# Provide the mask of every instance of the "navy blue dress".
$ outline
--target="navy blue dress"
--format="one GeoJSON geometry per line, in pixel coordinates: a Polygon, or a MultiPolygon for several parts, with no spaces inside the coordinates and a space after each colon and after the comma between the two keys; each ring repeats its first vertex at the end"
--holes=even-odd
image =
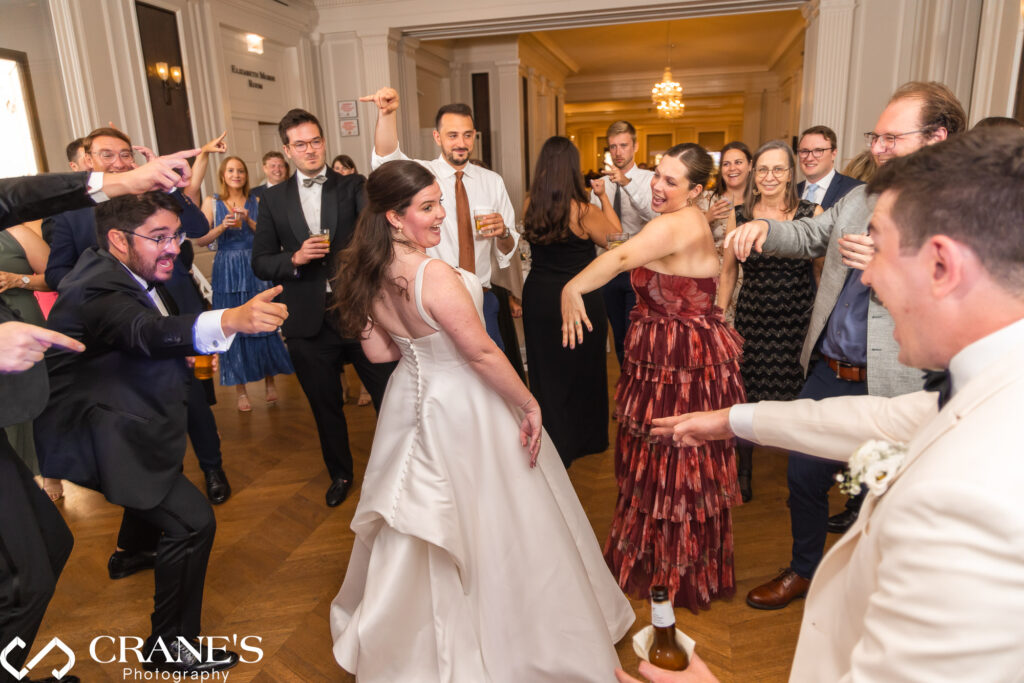
{"type": "MultiPolygon", "coordinates": [[[[226,229],[216,240],[216,254],[212,270],[213,305],[215,309],[230,308],[242,305],[258,293],[271,287],[272,283],[257,279],[252,270],[251,259],[254,231],[246,225],[239,229],[226,229]]],[[[239,333],[228,351],[220,356],[221,384],[227,386],[258,381],[268,376],[279,374],[290,374],[294,372],[289,356],[279,333],[276,331],[249,335],[239,333]]],[[[219,195],[215,195],[214,226],[222,223],[229,210],[219,195]]],[[[244,205],[251,219],[256,222],[259,202],[251,194],[244,205]]]]}

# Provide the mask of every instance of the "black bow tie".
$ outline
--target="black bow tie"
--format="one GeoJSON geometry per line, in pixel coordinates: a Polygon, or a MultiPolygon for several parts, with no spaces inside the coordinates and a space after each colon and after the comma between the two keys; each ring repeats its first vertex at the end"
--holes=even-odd
{"type": "Polygon", "coordinates": [[[315,183],[321,185],[325,183],[326,179],[326,175],[319,175],[313,178],[303,178],[302,180],[303,186],[307,188],[311,187],[315,183]]]}
{"type": "Polygon", "coordinates": [[[940,411],[949,400],[952,387],[951,378],[948,370],[934,371],[925,371],[924,380],[924,391],[938,391],[938,404],[940,411]]]}

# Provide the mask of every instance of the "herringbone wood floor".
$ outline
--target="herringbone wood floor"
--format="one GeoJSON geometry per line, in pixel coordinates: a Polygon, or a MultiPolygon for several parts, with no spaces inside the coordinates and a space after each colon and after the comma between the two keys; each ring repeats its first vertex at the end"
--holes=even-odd
{"type": "MultiPolygon", "coordinates": [[[[219,403],[214,408],[223,441],[224,464],[235,494],[217,510],[218,530],[207,577],[203,621],[205,635],[262,637],[263,660],[257,664],[241,664],[230,672],[230,681],[354,681],[333,662],[328,621],[329,604],[341,583],[354,538],[348,526],[358,499],[358,488],[340,508],[327,509],[323,498],[328,482],[309,408],[294,377],[279,377],[280,402],[274,407],[264,406],[262,386],[250,385],[253,412],[244,415],[235,409],[234,388],[218,388],[219,403]]],[[[737,595],[731,600],[714,602],[709,610],[697,615],[677,609],[677,624],[697,641],[700,654],[723,681],[785,681],[802,614],[802,600],[780,611],[758,611],[745,606],[744,594],[788,564],[790,544],[784,453],[762,450],[755,453],[754,500],[734,510],[737,595]]],[[[89,642],[101,635],[148,635],[153,589],[152,571],[113,581],[107,577],[106,562],[115,542],[121,512],[93,491],[66,485],[66,495],[59,505],[75,536],[75,548],[61,578],[32,652],[56,635],[75,650],[78,662],[73,671],[85,681],[132,680],[134,676],[116,664],[98,665],[89,657],[89,642]]],[[[612,451],[578,460],[569,473],[601,543],[609,527],[615,501],[612,451]]],[[[358,476],[365,469],[375,420],[372,407],[358,407],[352,402],[346,408],[358,476]]],[[[617,645],[626,670],[636,672],[636,660],[628,637],[617,645]]],[[[185,473],[202,489],[202,476],[190,451],[185,460],[185,473]]],[[[634,600],[638,620],[632,631],[649,623],[647,603],[634,600]]],[[[35,677],[62,663],[51,654],[33,670],[35,677]]],[[[609,355],[610,386],[617,379],[617,362],[609,355]]],[[[99,647],[100,658],[112,656],[110,648],[99,647]]],[[[839,511],[842,502],[835,496],[832,510],[839,511]]]]}

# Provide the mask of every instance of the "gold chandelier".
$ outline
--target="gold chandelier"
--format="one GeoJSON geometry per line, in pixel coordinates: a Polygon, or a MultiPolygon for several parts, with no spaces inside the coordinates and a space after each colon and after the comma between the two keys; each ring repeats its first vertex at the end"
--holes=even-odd
{"type": "Polygon", "coordinates": [[[670,68],[666,67],[661,81],[652,88],[652,100],[657,108],[657,113],[660,118],[680,118],[684,112],[685,105],[682,101],[682,89],[681,84],[673,80],[670,68]]]}
{"type": "Polygon", "coordinates": [[[685,105],[682,101],[682,87],[680,83],[673,80],[670,67],[671,63],[671,51],[672,46],[670,42],[670,22],[666,22],[666,62],[670,66],[666,66],[661,82],[655,84],[652,90],[651,96],[659,117],[669,119],[682,117],[685,105]]]}

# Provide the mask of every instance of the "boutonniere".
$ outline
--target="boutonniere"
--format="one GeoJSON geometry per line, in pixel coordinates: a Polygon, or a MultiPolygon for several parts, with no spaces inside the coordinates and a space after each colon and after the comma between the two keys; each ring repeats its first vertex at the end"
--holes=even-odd
{"type": "Polygon", "coordinates": [[[888,487],[893,477],[903,462],[907,449],[906,444],[900,442],[894,443],[878,440],[869,440],[859,447],[849,459],[847,470],[836,475],[841,491],[852,497],[860,493],[863,484],[877,496],[882,495],[888,487]]]}

